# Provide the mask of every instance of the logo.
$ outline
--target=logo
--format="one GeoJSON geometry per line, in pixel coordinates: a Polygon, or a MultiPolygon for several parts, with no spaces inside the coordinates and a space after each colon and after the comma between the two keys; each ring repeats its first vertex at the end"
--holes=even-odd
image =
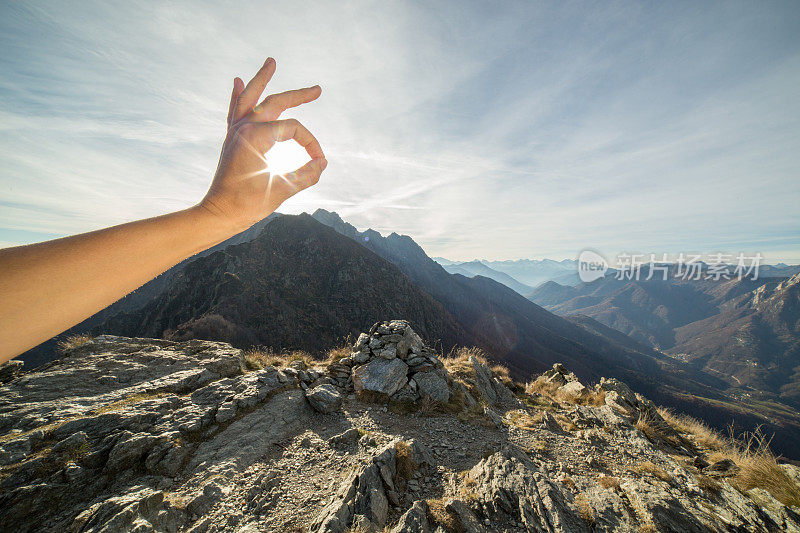
{"type": "Polygon", "coordinates": [[[608,269],[608,264],[602,255],[590,250],[583,250],[578,257],[578,269],[579,277],[582,282],[588,283],[603,277],[608,269]]]}

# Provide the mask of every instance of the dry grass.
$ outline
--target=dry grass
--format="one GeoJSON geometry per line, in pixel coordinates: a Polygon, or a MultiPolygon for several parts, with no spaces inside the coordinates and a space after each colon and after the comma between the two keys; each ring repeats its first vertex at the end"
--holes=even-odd
{"type": "Polygon", "coordinates": [[[559,387],[558,383],[549,382],[542,376],[541,376],[535,380],[528,382],[525,386],[525,392],[530,395],[540,395],[545,396],[551,399],[555,399],[556,392],[559,387]]]}
{"type": "Polygon", "coordinates": [[[515,384],[512,378],[511,378],[509,369],[505,365],[501,364],[495,364],[489,367],[494,376],[509,388],[514,388],[515,384]]]}
{"type": "Polygon", "coordinates": [[[351,355],[352,351],[350,346],[345,345],[338,347],[329,350],[326,356],[325,361],[327,365],[333,364],[338,362],[342,359],[351,355]]]}
{"type": "Polygon", "coordinates": [[[781,467],[769,447],[770,441],[758,430],[754,433],[746,435],[744,440],[736,439],[731,436],[727,438],[720,435],[704,423],[689,416],[676,414],[666,409],[660,409],[659,412],[677,432],[689,435],[694,442],[711,452],[708,458],[711,463],[725,459],[730,459],[740,468],[739,472],[728,480],[734,487],[743,492],[756,488],[766,490],[776,499],[785,505],[800,506],[800,487],[781,467]]]}
{"type": "Polygon", "coordinates": [[[576,405],[590,405],[599,407],[605,404],[605,398],[606,392],[602,390],[594,390],[587,387],[586,393],[580,397],[576,397],[565,394],[558,390],[560,386],[558,383],[550,382],[543,376],[539,376],[537,379],[529,382],[525,385],[525,393],[534,396],[536,395],[543,396],[557,403],[564,403],[576,405]]]}
{"type": "Polygon", "coordinates": [[[668,472],[661,467],[649,461],[639,463],[634,470],[641,474],[649,474],[665,482],[672,482],[673,478],[668,472]]]}
{"type": "Polygon", "coordinates": [[[480,403],[477,403],[459,412],[457,416],[458,420],[465,423],[471,423],[480,425],[486,427],[493,427],[494,423],[489,419],[484,410],[484,405],[480,403]]]}
{"type": "Polygon", "coordinates": [[[586,523],[589,527],[593,527],[596,521],[595,512],[589,502],[588,498],[584,492],[575,497],[574,502],[578,510],[580,516],[586,523]]]}
{"type": "Polygon", "coordinates": [[[694,443],[708,450],[713,451],[727,449],[730,445],[727,439],[721,436],[703,422],[687,415],[679,415],[668,409],[663,408],[659,408],[658,412],[667,422],[671,426],[680,434],[691,435],[694,443]]]}
{"type": "Polygon", "coordinates": [[[695,477],[699,487],[703,490],[707,492],[718,493],[721,489],[722,486],[720,482],[713,478],[702,474],[695,477]]]}
{"type": "Polygon", "coordinates": [[[530,430],[537,428],[541,423],[544,416],[544,412],[537,412],[532,416],[524,410],[517,410],[509,411],[505,416],[505,421],[510,425],[512,425],[521,429],[530,430]]]}
{"type": "Polygon", "coordinates": [[[445,507],[445,501],[440,498],[435,499],[430,499],[426,500],[428,507],[428,518],[432,525],[440,525],[447,531],[457,532],[459,533],[464,531],[464,529],[458,518],[448,513],[445,507]]]}
{"type": "Polygon", "coordinates": [[[118,411],[123,408],[143,401],[160,398],[168,394],[164,392],[145,392],[141,393],[136,393],[117,401],[102,406],[89,412],[87,416],[95,416],[107,413],[118,411]]]}
{"type": "Polygon", "coordinates": [[[410,445],[404,441],[400,441],[395,444],[396,457],[395,461],[396,463],[397,477],[405,482],[411,479],[417,467],[412,458],[413,453],[410,445]]]}
{"type": "Polygon", "coordinates": [[[302,360],[307,367],[312,367],[317,366],[320,362],[308,353],[303,351],[295,351],[280,353],[273,352],[269,349],[251,349],[244,353],[245,365],[248,370],[259,370],[271,366],[281,368],[286,367],[295,360],[302,360]]]}
{"type": "Polygon", "coordinates": [[[84,345],[88,343],[93,340],[93,336],[87,333],[77,334],[71,335],[64,339],[58,342],[58,349],[63,353],[69,350],[71,350],[84,345]]]}
{"type": "Polygon", "coordinates": [[[759,488],[767,491],[780,502],[788,506],[800,506],[800,486],[791,478],[785,472],[778,463],[776,458],[769,448],[769,441],[759,431],[748,435],[746,442],[730,439],[731,445],[728,449],[715,452],[708,457],[711,462],[727,459],[732,459],[741,470],[729,482],[742,493],[754,488],[759,488]]]}
{"type": "Polygon", "coordinates": [[[618,478],[612,476],[602,475],[598,477],[598,483],[605,489],[612,489],[616,491],[620,490],[620,482],[618,478]]]}

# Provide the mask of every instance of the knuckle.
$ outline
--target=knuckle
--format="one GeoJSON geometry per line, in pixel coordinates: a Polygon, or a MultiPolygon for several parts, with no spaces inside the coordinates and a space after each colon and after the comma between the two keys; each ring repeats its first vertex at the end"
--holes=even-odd
{"type": "Polygon", "coordinates": [[[237,129],[237,135],[247,140],[251,140],[255,137],[256,130],[255,126],[251,123],[247,122],[240,125],[237,129]]]}

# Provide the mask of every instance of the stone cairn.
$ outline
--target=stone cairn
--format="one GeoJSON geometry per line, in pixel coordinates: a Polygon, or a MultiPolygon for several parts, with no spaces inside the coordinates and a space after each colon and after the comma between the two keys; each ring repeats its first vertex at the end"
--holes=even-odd
{"type": "Polygon", "coordinates": [[[306,396],[313,407],[319,411],[327,413],[338,409],[345,395],[353,392],[364,395],[374,394],[398,402],[414,402],[424,398],[443,403],[449,401],[452,393],[447,372],[442,362],[411,327],[407,321],[401,319],[377,323],[366,333],[361,333],[354,345],[351,354],[329,365],[327,375],[307,385],[306,396]]]}

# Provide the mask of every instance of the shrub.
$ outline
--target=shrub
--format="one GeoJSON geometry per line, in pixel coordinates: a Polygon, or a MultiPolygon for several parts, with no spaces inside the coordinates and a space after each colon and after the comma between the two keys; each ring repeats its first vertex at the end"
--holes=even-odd
{"type": "Polygon", "coordinates": [[[82,346],[92,341],[94,337],[86,332],[81,334],[77,334],[71,335],[58,342],[58,348],[62,353],[82,346]]]}
{"type": "Polygon", "coordinates": [[[654,476],[663,481],[667,482],[671,482],[673,478],[668,472],[661,467],[649,461],[645,461],[640,463],[636,466],[635,471],[641,474],[649,474],[654,476]]]}
{"type": "Polygon", "coordinates": [[[620,482],[618,478],[612,476],[602,475],[598,477],[598,482],[605,490],[610,488],[616,491],[620,489],[620,482]]]}
{"type": "Polygon", "coordinates": [[[342,359],[349,356],[352,352],[351,347],[349,346],[341,346],[330,349],[327,354],[325,360],[328,365],[336,363],[342,359]]]}
{"type": "Polygon", "coordinates": [[[596,520],[594,510],[589,502],[588,498],[584,492],[575,497],[574,502],[578,510],[580,516],[586,523],[590,527],[594,527],[596,520]]]}

